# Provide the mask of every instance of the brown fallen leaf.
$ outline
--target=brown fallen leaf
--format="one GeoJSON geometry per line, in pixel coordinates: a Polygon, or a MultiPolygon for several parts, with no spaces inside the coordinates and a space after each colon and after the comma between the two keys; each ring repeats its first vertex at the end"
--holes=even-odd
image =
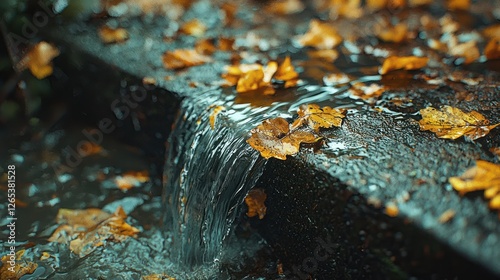
{"type": "Polygon", "coordinates": [[[420,69],[426,66],[429,58],[423,57],[409,56],[405,57],[392,56],[387,58],[386,58],[382,66],[378,72],[383,75],[391,71],[396,70],[402,69],[407,70],[413,70],[420,69]]]}
{"type": "Polygon", "coordinates": [[[204,34],[207,29],[207,28],[203,23],[196,19],[194,19],[185,23],[180,27],[179,31],[184,34],[193,36],[198,37],[204,34]]]}
{"type": "Polygon", "coordinates": [[[56,242],[70,245],[70,250],[82,257],[86,256],[96,249],[96,247],[103,246],[108,240],[118,242],[122,241],[129,237],[136,237],[139,230],[131,226],[125,222],[126,214],[120,206],[113,215],[98,209],[94,208],[82,210],[60,209],[57,216],[57,221],[60,225],[54,232],[48,240],[51,242],[56,242]]]}
{"type": "Polygon", "coordinates": [[[407,24],[403,23],[398,23],[397,25],[388,27],[386,26],[379,27],[379,28],[376,35],[380,39],[386,42],[400,43],[406,40],[408,35],[408,29],[407,24]]]}
{"type": "Polygon", "coordinates": [[[194,48],[196,51],[197,52],[204,55],[210,55],[214,53],[217,49],[214,43],[214,39],[208,38],[204,39],[202,39],[197,41],[194,48]]]}
{"type": "Polygon", "coordinates": [[[215,122],[218,114],[224,110],[225,110],[225,107],[220,105],[215,107],[214,108],[211,114],[210,115],[209,120],[211,128],[214,129],[215,125],[215,122]]]}
{"type": "Polygon", "coordinates": [[[249,217],[254,217],[258,215],[259,219],[263,219],[266,213],[267,208],[266,207],[264,203],[267,197],[267,196],[263,189],[257,188],[253,189],[248,192],[245,198],[245,202],[248,208],[247,215],[249,217]]]}
{"type": "Polygon", "coordinates": [[[129,35],[126,29],[122,28],[112,28],[106,25],[105,25],[99,28],[99,36],[102,42],[107,44],[116,43],[121,43],[126,41],[129,37],[129,35]]]}
{"type": "Polygon", "coordinates": [[[456,139],[462,136],[465,136],[472,140],[475,140],[488,134],[490,130],[496,127],[500,124],[490,125],[490,122],[481,114],[475,111],[471,111],[470,113],[466,113],[457,108],[449,106],[443,106],[440,110],[430,107],[420,110],[422,118],[419,122],[421,131],[428,130],[434,132],[439,138],[452,139],[456,139]]]}
{"type": "Polygon", "coordinates": [[[228,38],[222,37],[218,39],[218,48],[222,51],[231,51],[234,49],[233,44],[234,46],[235,39],[233,38],[228,38]]]}
{"type": "Polygon", "coordinates": [[[337,50],[329,49],[325,50],[312,50],[307,52],[307,55],[311,58],[321,59],[326,61],[332,63],[338,58],[339,54],[337,50]]]}
{"type": "Polygon", "coordinates": [[[332,49],[342,42],[342,37],[338,34],[336,29],[331,25],[329,23],[325,23],[315,19],[312,19],[310,23],[308,32],[303,35],[298,37],[298,41],[301,46],[309,46],[314,47],[317,49],[332,49]]]}
{"type": "Polygon", "coordinates": [[[236,90],[238,93],[251,92],[256,92],[258,91],[264,94],[270,95],[276,93],[270,82],[267,82],[264,80],[265,76],[264,70],[261,68],[255,70],[251,70],[245,73],[239,78],[237,83],[236,90]]]}
{"type": "Polygon", "coordinates": [[[184,68],[203,64],[211,61],[211,58],[199,53],[195,50],[191,49],[177,49],[177,50],[165,52],[162,57],[163,63],[165,68],[173,70],[183,69],[184,68]]]}
{"type": "Polygon", "coordinates": [[[115,177],[114,181],[118,188],[122,190],[122,191],[126,191],[134,187],[138,187],[142,184],[149,181],[150,179],[149,174],[147,170],[142,170],[144,171],[129,171],[115,177]]]}
{"type": "Polygon", "coordinates": [[[20,71],[29,68],[30,72],[38,79],[42,79],[51,75],[53,71],[53,67],[51,61],[60,54],[59,50],[55,46],[44,41],[41,41],[34,46],[20,61],[16,66],[20,71]]]}
{"type": "Polygon", "coordinates": [[[363,10],[361,6],[361,0],[332,0],[328,2],[328,7],[330,11],[329,15],[331,19],[337,19],[338,17],[353,18],[360,18],[363,14],[363,10]]]}
{"type": "Polygon", "coordinates": [[[2,256],[1,261],[2,265],[0,268],[0,279],[19,279],[27,274],[31,274],[35,271],[38,266],[37,263],[27,261],[22,259],[23,254],[24,256],[25,249],[17,251],[13,256],[6,255],[2,256]]]}
{"type": "Polygon", "coordinates": [[[453,11],[456,10],[461,10],[465,11],[469,10],[470,6],[470,0],[447,0],[447,7],[448,9],[453,11]]]}
{"type": "Polygon", "coordinates": [[[270,1],[272,2],[265,7],[268,12],[280,15],[286,15],[295,14],[301,12],[305,7],[303,3],[299,0],[273,0],[275,1],[270,1]]]}
{"type": "Polygon", "coordinates": [[[292,130],[297,128],[306,123],[309,127],[317,132],[322,128],[340,127],[342,123],[342,119],[345,117],[346,109],[333,109],[328,106],[322,108],[315,104],[308,104],[300,106],[297,112],[299,117],[292,125],[292,130]]]}
{"type": "Polygon", "coordinates": [[[287,155],[293,155],[299,152],[301,142],[302,143],[313,143],[318,140],[311,132],[299,130],[290,131],[290,125],[285,119],[278,117],[279,118],[265,120],[261,124],[251,131],[252,135],[247,141],[251,147],[260,152],[261,156],[267,159],[273,157],[278,159],[285,160],[287,155]]]}
{"type": "Polygon", "coordinates": [[[500,37],[498,38],[492,38],[486,46],[484,51],[485,55],[488,60],[493,60],[500,59],[500,37]]]}
{"type": "Polygon", "coordinates": [[[490,200],[489,207],[492,209],[500,210],[500,165],[482,160],[476,160],[476,166],[472,167],[467,170],[459,177],[450,177],[449,180],[450,183],[456,191],[463,195],[469,192],[484,190],[484,195],[486,199],[490,200]]]}
{"type": "Polygon", "coordinates": [[[500,38],[500,24],[497,24],[489,26],[483,30],[483,35],[489,39],[498,38],[500,38]]]}
{"type": "Polygon", "coordinates": [[[224,14],[224,25],[229,25],[234,21],[236,13],[237,13],[238,7],[236,4],[228,2],[224,2],[221,6],[221,10],[224,14]]]}

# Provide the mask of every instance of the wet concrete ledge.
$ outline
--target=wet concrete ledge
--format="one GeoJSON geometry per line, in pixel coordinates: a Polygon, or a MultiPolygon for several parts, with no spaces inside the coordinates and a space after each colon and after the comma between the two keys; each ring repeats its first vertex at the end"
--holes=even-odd
{"type": "MultiPolygon", "coordinates": [[[[481,275],[482,279],[500,277],[500,223],[497,213],[488,210],[487,203],[479,196],[460,197],[447,183],[447,177],[459,175],[477,159],[497,161],[487,149],[500,145],[500,135],[497,129],[475,143],[460,140],[452,141],[438,139],[431,133],[421,132],[413,119],[401,119],[375,112],[349,114],[341,128],[330,132],[330,136],[357,152],[333,157],[306,147],[300,154],[285,161],[270,160],[257,187],[266,188],[268,213],[262,221],[252,222],[275,250],[289,276],[304,279],[309,274],[319,279],[340,278],[432,278],[448,278],[481,275]],[[392,218],[384,214],[384,206],[393,202],[399,209],[399,216],[392,218]],[[332,247],[326,247],[327,258],[315,256],[315,249],[324,241],[332,247]],[[440,215],[450,209],[455,211],[455,217],[447,223],[438,222],[440,215]]],[[[161,63],[161,52],[190,45],[193,41],[162,42],[162,21],[145,22],[139,18],[127,21],[130,39],[122,45],[103,45],[96,34],[99,23],[71,23],[49,29],[44,38],[56,42],[64,53],[54,63],[69,78],[68,82],[82,85],[82,93],[75,98],[77,111],[96,121],[109,117],[118,127],[119,137],[149,150],[149,155],[157,155],[154,161],[161,162],[164,142],[181,100],[219,88],[211,83],[218,79],[225,62],[221,59],[202,66],[190,68],[170,82],[163,78],[176,73],[164,69],[161,63]],[[140,102],[140,106],[131,110],[137,114],[120,121],[119,112],[110,108],[110,104],[117,98],[115,89],[124,87],[124,81],[129,80],[129,85],[139,86],[143,77],[152,77],[159,83],[152,91],[156,97],[140,102]],[[199,85],[195,88],[188,86],[193,81],[199,85]],[[106,83],[110,86],[109,92],[102,88],[106,83]],[[117,73],[113,79],[107,78],[110,73],[117,73]]],[[[422,97],[421,104],[444,105],[460,105],[467,110],[487,108],[487,117],[494,123],[500,121],[498,106],[499,87],[471,89],[481,98],[467,103],[454,100],[441,90],[423,92],[415,87],[402,94],[422,97]]],[[[245,138],[249,131],[240,131],[234,126],[234,132],[245,138]]],[[[296,27],[288,26],[289,31],[296,27]]]]}

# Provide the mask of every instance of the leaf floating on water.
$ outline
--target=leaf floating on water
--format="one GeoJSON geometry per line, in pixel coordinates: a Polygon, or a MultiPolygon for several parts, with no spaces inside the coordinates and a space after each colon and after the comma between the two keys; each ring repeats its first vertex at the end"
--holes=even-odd
{"type": "Polygon", "coordinates": [[[468,113],[466,113],[457,108],[449,106],[443,106],[441,110],[430,107],[420,110],[423,119],[419,121],[421,131],[422,130],[428,130],[434,132],[439,138],[452,139],[456,139],[462,136],[465,136],[473,140],[483,137],[488,134],[490,130],[494,128],[500,124],[490,125],[490,122],[481,114],[475,111],[468,113]]]}
{"type": "Polygon", "coordinates": [[[342,119],[345,117],[346,109],[333,109],[328,106],[321,108],[315,104],[309,104],[307,105],[303,105],[298,109],[298,113],[299,117],[292,125],[292,130],[301,126],[305,123],[312,129],[318,132],[320,128],[340,127],[342,123],[342,119]]]}
{"type": "Polygon", "coordinates": [[[247,215],[249,217],[254,217],[258,215],[259,219],[263,219],[266,213],[267,209],[264,203],[267,198],[267,196],[263,189],[257,188],[258,189],[253,189],[248,192],[245,198],[245,202],[248,208],[247,215]]]}
{"type": "Polygon", "coordinates": [[[126,41],[129,37],[129,35],[126,29],[122,28],[112,28],[106,25],[105,25],[100,28],[99,29],[99,36],[102,42],[107,44],[116,43],[121,43],[126,41]]]}
{"type": "Polygon", "coordinates": [[[382,75],[386,74],[391,71],[402,69],[407,70],[415,70],[423,68],[427,65],[429,59],[425,57],[408,56],[406,57],[391,56],[386,59],[385,60],[379,72],[382,75]]]}
{"type": "Polygon", "coordinates": [[[253,148],[260,152],[261,156],[267,159],[273,157],[278,159],[285,160],[287,155],[294,155],[299,151],[301,143],[313,143],[318,140],[311,132],[299,130],[290,131],[289,123],[285,119],[277,117],[279,118],[265,120],[256,128],[252,130],[252,136],[247,141],[250,145],[253,148]]]}
{"type": "Polygon", "coordinates": [[[476,166],[472,167],[467,170],[459,177],[450,177],[449,180],[450,183],[456,191],[463,195],[469,192],[484,190],[484,197],[490,201],[489,206],[492,209],[500,210],[500,165],[482,160],[476,160],[476,166]]]}
{"type": "Polygon", "coordinates": [[[199,53],[195,50],[191,49],[177,49],[177,50],[165,52],[162,57],[163,63],[165,68],[173,70],[176,70],[184,68],[203,64],[211,61],[211,58],[199,53]]]}
{"type": "Polygon", "coordinates": [[[125,222],[126,214],[120,206],[113,215],[98,209],[93,208],[82,210],[60,209],[57,216],[57,221],[60,225],[54,232],[48,241],[69,244],[70,250],[82,257],[84,257],[94,251],[97,247],[102,246],[109,240],[119,242],[124,240],[129,237],[135,237],[140,231],[136,228],[131,226],[125,222]]]}
{"type": "Polygon", "coordinates": [[[213,110],[209,118],[210,125],[212,129],[214,129],[216,120],[218,114],[224,110],[225,110],[225,107],[223,106],[216,106],[213,110]]]}
{"type": "Polygon", "coordinates": [[[338,34],[336,29],[328,23],[324,23],[318,20],[312,19],[310,23],[308,32],[298,38],[298,41],[301,46],[309,46],[314,47],[318,49],[332,49],[341,43],[342,37],[338,34]]]}
{"type": "Polygon", "coordinates": [[[44,41],[41,41],[32,48],[25,57],[24,56],[17,66],[18,70],[23,70],[29,68],[31,73],[38,79],[42,79],[49,76],[53,73],[53,67],[51,61],[60,54],[59,50],[55,46],[44,41]]]}

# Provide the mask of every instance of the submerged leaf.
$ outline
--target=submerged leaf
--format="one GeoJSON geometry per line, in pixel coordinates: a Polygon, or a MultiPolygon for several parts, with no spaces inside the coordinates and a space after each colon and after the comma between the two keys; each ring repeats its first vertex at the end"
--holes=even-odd
{"type": "Polygon", "coordinates": [[[426,66],[429,58],[423,57],[409,56],[405,57],[392,56],[385,59],[385,60],[379,72],[379,73],[383,75],[391,71],[396,70],[402,69],[407,70],[414,70],[419,69],[426,66]]]}
{"type": "Polygon", "coordinates": [[[317,138],[310,132],[299,130],[290,131],[289,123],[285,119],[277,117],[279,118],[265,120],[256,128],[252,130],[252,136],[247,141],[252,147],[261,153],[261,156],[267,159],[272,157],[285,160],[287,155],[291,155],[296,154],[299,150],[301,143],[313,143],[317,141],[317,138]]]}
{"type": "Polygon", "coordinates": [[[422,130],[428,130],[434,132],[439,138],[452,139],[456,139],[462,136],[465,136],[473,140],[483,137],[488,134],[490,130],[494,128],[500,124],[490,125],[490,122],[481,114],[475,111],[471,111],[470,113],[466,113],[457,108],[449,106],[443,106],[441,110],[430,107],[420,110],[423,119],[419,121],[421,131],[422,130]]]}
{"type": "Polygon", "coordinates": [[[332,49],[338,45],[342,40],[341,36],[338,34],[336,29],[328,23],[324,23],[318,20],[312,19],[310,23],[308,32],[298,38],[299,44],[303,46],[309,46],[314,47],[318,49],[332,49]]]}
{"type": "Polygon", "coordinates": [[[342,120],[345,116],[346,109],[333,109],[328,106],[321,108],[315,104],[310,104],[306,105],[302,105],[298,110],[299,117],[292,125],[292,129],[302,126],[305,122],[312,129],[313,129],[317,132],[319,128],[323,128],[340,127],[342,123],[342,120]]]}
{"type": "Polygon", "coordinates": [[[191,49],[177,49],[177,50],[165,52],[162,57],[163,63],[165,68],[169,69],[176,70],[184,68],[203,64],[211,61],[210,57],[204,55],[199,53],[195,50],[191,49]]]}
{"type": "Polygon", "coordinates": [[[254,217],[258,215],[259,219],[263,219],[266,213],[267,209],[264,203],[267,197],[267,196],[263,189],[257,188],[258,189],[253,189],[248,192],[245,198],[245,202],[248,208],[247,215],[249,217],[254,217]]]}
{"type": "Polygon", "coordinates": [[[225,107],[223,106],[216,106],[213,110],[213,111],[210,115],[209,120],[211,128],[214,129],[215,125],[215,123],[217,116],[221,111],[225,110],[225,107]]]}
{"type": "Polygon", "coordinates": [[[449,181],[452,186],[456,190],[462,195],[467,194],[465,193],[481,190],[485,190],[484,194],[485,198],[490,200],[489,208],[496,209],[500,209],[500,165],[481,160],[476,160],[476,166],[472,167],[467,170],[459,177],[450,177],[449,181]]]}

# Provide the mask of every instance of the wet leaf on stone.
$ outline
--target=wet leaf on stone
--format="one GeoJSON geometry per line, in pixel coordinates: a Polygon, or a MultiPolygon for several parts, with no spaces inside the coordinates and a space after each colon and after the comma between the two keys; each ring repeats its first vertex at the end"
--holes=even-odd
{"type": "Polygon", "coordinates": [[[489,200],[489,208],[500,210],[500,165],[482,160],[476,160],[476,166],[467,169],[460,177],[450,177],[449,180],[450,183],[456,191],[463,195],[469,192],[484,190],[484,197],[489,200]]]}
{"type": "Polygon", "coordinates": [[[5,255],[1,257],[1,261],[2,265],[0,269],[0,279],[19,279],[23,276],[27,274],[31,274],[35,271],[38,266],[37,263],[27,261],[22,259],[23,254],[24,256],[25,249],[16,252],[14,256],[5,255]]]}
{"type": "Polygon", "coordinates": [[[107,241],[112,241],[119,242],[124,240],[129,237],[135,237],[139,231],[137,228],[131,226],[125,222],[126,214],[120,206],[113,215],[98,209],[93,208],[82,210],[60,209],[57,216],[57,222],[61,225],[57,228],[48,241],[69,244],[70,250],[82,257],[88,255],[98,247],[105,245],[107,241]]]}
{"type": "Polygon", "coordinates": [[[318,139],[311,132],[300,130],[295,130],[291,131],[289,123],[285,119],[278,117],[279,118],[265,120],[261,124],[251,131],[252,135],[247,141],[250,145],[253,148],[260,152],[261,156],[267,159],[273,157],[278,159],[285,160],[287,155],[294,155],[299,151],[301,143],[315,143],[318,139]]]}
{"type": "Polygon", "coordinates": [[[332,109],[331,107],[327,106],[321,108],[315,104],[308,104],[300,106],[297,112],[299,117],[292,125],[292,129],[295,129],[305,124],[312,129],[318,132],[320,128],[340,127],[342,123],[342,119],[345,117],[346,109],[332,109]]]}
{"type": "Polygon", "coordinates": [[[112,28],[106,25],[105,25],[99,28],[99,36],[102,42],[107,44],[116,43],[121,43],[126,41],[129,37],[129,35],[126,29],[122,28],[112,28]]]}
{"type": "Polygon", "coordinates": [[[225,110],[225,107],[223,106],[215,106],[213,109],[213,110],[209,117],[209,120],[211,128],[214,129],[217,116],[218,116],[218,114],[224,110],[225,110]]]}
{"type": "Polygon", "coordinates": [[[312,19],[310,23],[308,32],[303,35],[298,37],[298,41],[301,46],[308,46],[313,47],[317,49],[332,49],[341,43],[342,38],[334,27],[328,23],[325,23],[315,19],[312,19]]]}
{"type": "Polygon", "coordinates": [[[382,66],[378,72],[383,75],[391,71],[396,70],[402,69],[407,70],[413,70],[420,69],[426,66],[429,59],[425,57],[410,56],[404,57],[392,56],[385,59],[382,66]]]}
{"type": "Polygon", "coordinates": [[[380,96],[386,91],[385,87],[377,84],[373,83],[368,86],[361,82],[357,82],[359,83],[354,83],[350,89],[349,88],[349,92],[352,98],[360,98],[364,100],[366,100],[379,97],[380,96]]]}
{"type": "Polygon", "coordinates": [[[452,139],[456,139],[462,136],[465,136],[473,140],[483,137],[488,134],[490,130],[494,128],[500,124],[490,125],[490,122],[481,114],[475,111],[471,111],[470,113],[466,113],[457,108],[449,106],[443,106],[440,110],[430,107],[420,110],[422,118],[419,122],[421,130],[428,130],[434,132],[439,138],[452,139]]]}
{"type": "Polygon", "coordinates": [[[404,23],[399,23],[394,26],[380,26],[377,31],[377,37],[382,40],[386,42],[400,43],[406,40],[408,36],[408,28],[406,24],[404,23]]]}
{"type": "Polygon", "coordinates": [[[21,59],[17,66],[18,70],[23,70],[29,68],[31,73],[38,79],[42,79],[51,75],[53,71],[52,60],[60,54],[59,50],[55,46],[44,41],[41,41],[34,46],[27,54],[26,56],[21,59]]]}
{"type": "Polygon", "coordinates": [[[142,276],[142,280],[176,280],[175,278],[171,277],[166,274],[152,274],[150,275],[142,276]]]}
{"type": "Polygon", "coordinates": [[[198,37],[204,34],[207,29],[207,27],[200,21],[196,19],[193,19],[183,24],[179,30],[182,33],[187,35],[191,35],[197,37],[198,37]]]}
{"type": "Polygon", "coordinates": [[[205,55],[199,53],[195,50],[191,49],[178,49],[173,51],[168,51],[163,54],[162,59],[165,68],[173,70],[177,70],[189,67],[203,64],[211,61],[211,58],[205,55]]]}
{"type": "Polygon", "coordinates": [[[286,15],[298,13],[304,10],[305,7],[303,3],[299,0],[274,0],[269,3],[266,7],[266,9],[268,12],[280,15],[286,15]]]}
{"type": "Polygon", "coordinates": [[[149,174],[147,170],[142,170],[144,171],[129,171],[115,177],[114,181],[118,188],[122,190],[122,191],[126,191],[134,187],[138,187],[142,184],[149,181],[150,179],[149,174]]]}
{"type": "Polygon", "coordinates": [[[263,189],[257,188],[253,189],[248,192],[245,198],[245,202],[248,208],[247,215],[249,217],[254,217],[258,215],[259,219],[263,219],[266,213],[267,208],[266,207],[264,203],[267,197],[267,196],[263,189]]]}
{"type": "Polygon", "coordinates": [[[486,46],[484,51],[485,55],[488,60],[493,60],[500,59],[500,37],[498,38],[492,38],[486,46]]]}

